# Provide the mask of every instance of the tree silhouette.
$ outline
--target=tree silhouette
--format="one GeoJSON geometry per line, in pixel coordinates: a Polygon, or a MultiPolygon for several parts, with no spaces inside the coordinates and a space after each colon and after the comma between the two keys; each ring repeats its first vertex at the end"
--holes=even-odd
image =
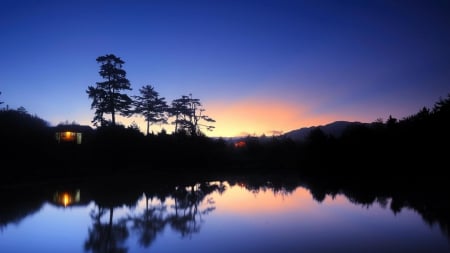
{"type": "Polygon", "coordinates": [[[205,109],[201,108],[202,106],[200,100],[192,97],[192,93],[188,96],[184,95],[181,98],[173,100],[172,105],[170,109],[171,115],[176,117],[174,122],[175,126],[175,132],[180,131],[185,131],[192,136],[201,135],[201,127],[205,127],[207,130],[212,131],[215,127],[211,125],[199,123],[202,121],[206,121],[208,123],[214,123],[215,120],[204,114],[205,109]]]}
{"type": "Polygon", "coordinates": [[[126,71],[122,69],[122,65],[125,63],[121,58],[116,56],[113,54],[108,54],[103,56],[98,57],[96,61],[101,64],[99,74],[105,80],[101,82],[96,82],[96,86],[88,86],[87,93],[89,98],[92,99],[91,109],[95,109],[95,115],[92,121],[95,125],[99,124],[103,127],[107,122],[104,117],[104,114],[111,114],[111,123],[114,127],[116,124],[116,113],[117,113],[123,116],[129,116],[133,113],[131,111],[132,99],[126,94],[120,92],[124,90],[132,90],[130,82],[126,77],[126,71]]]}
{"type": "Polygon", "coordinates": [[[395,118],[391,116],[393,115],[389,115],[389,117],[386,122],[387,127],[392,127],[399,122],[398,121],[396,118],[395,118]]]}
{"type": "Polygon", "coordinates": [[[25,114],[23,115],[28,114],[29,114],[25,107],[21,106],[17,108],[17,111],[20,113],[25,114]]]}
{"type": "Polygon", "coordinates": [[[170,109],[169,107],[169,112],[170,116],[175,117],[173,124],[175,124],[175,132],[178,132],[180,123],[183,121],[183,117],[188,110],[187,105],[187,101],[188,97],[186,96],[182,96],[181,98],[173,100],[170,109]]]}
{"type": "MultiPolygon", "coordinates": [[[[3,101],[0,101],[0,105],[4,103],[3,101]]],[[[0,96],[2,93],[3,92],[0,92],[0,96]]]]}
{"type": "Polygon", "coordinates": [[[106,107],[106,92],[103,90],[90,86],[89,86],[87,91],[88,95],[89,98],[92,99],[91,108],[92,109],[96,108],[95,113],[95,115],[92,121],[91,121],[95,126],[100,125],[100,126],[104,126],[108,124],[108,121],[102,116],[106,113],[104,108],[106,107]]]}
{"type": "Polygon", "coordinates": [[[158,92],[154,90],[154,87],[150,85],[146,85],[139,89],[141,96],[133,96],[136,100],[134,101],[135,105],[135,112],[139,114],[143,115],[147,123],[146,135],[150,134],[149,133],[150,124],[155,123],[163,123],[163,124],[167,123],[167,115],[168,107],[164,97],[160,97],[158,92]]]}
{"type": "Polygon", "coordinates": [[[447,98],[445,99],[440,98],[434,105],[433,109],[433,113],[443,115],[441,116],[446,116],[450,115],[450,92],[447,96],[447,98]]]}

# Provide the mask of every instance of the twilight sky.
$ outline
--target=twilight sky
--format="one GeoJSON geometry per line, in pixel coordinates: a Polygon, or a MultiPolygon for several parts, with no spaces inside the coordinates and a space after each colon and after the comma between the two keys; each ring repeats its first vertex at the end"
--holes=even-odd
{"type": "MultiPolygon", "coordinates": [[[[99,56],[112,53],[125,61],[124,68],[133,89],[128,95],[138,95],[139,87],[150,84],[168,102],[190,93],[202,102],[205,113],[217,121],[215,131],[205,133],[210,136],[267,135],[283,133],[299,128],[326,124],[338,120],[372,122],[381,117],[384,121],[390,115],[399,119],[416,113],[424,106],[431,108],[436,101],[450,93],[450,1],[442,0],[353,0],[308,0],[227,0],[193,1],[149,0],[145,1],[89,0],[40,1],[2,0],[0,4],[0,101],[14,109],[22,105],[30,113],[46,120],[52,125],[67,121],[90,125],[95,112],[90,107],[91,101],[85,91],[89,85],[102,80],[98,73],[99,67],[95,59],[99,56]]],[[[133,120],[145,131],[142,117],[118,120],[127,127],[133,120]]],[[[163,127],[170,133],[174,126],[153,126],[155,133],[163,127]]]]}

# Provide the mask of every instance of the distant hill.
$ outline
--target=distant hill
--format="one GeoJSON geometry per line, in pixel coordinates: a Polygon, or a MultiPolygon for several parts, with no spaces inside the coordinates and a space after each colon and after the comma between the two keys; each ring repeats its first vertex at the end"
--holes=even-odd
{"type": "Polygon", "coordinates": [[[326,125],[318,126],[314,126],[310,127],[302,128],[285,133],[283,136],[291,139],[295,141],[303,141],[309,134],[312,130],[319,127],[325,134],[334,136],[335,137],[340,137],[345,129],[349,126],[354,125],[367,124],[365,123],[358,122],[340,121],[336,121],[326,125]]]}
{"type": "MultiPolygon", "coordinates": [[[[337,138],[341,136],[343,132],[348,126],[361,125],[371,125],[368,123],[355,122],[343,121],[337,121],[324,125],[308,127],[297,129],[283,134],[278,137],[285,138],[289,138],[295,141],[303,141],[309,134],[312,130],[318,127],[321,128],[324,133],[328,135],[331,135],[337,138]]],[[[232,143],[246,138],[248,137],[228,137],[222,138],[226,141],[232,143]]],[[[270,135],[265,137],[254,137],[261,141],[273,139],[270,135]]],[[[217,139],[221,137],[211,137],[217,139]]]]}

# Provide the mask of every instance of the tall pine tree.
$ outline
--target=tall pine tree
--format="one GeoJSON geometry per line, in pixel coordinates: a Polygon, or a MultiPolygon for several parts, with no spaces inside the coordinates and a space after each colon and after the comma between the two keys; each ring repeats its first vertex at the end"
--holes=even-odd
{"type": "Polygon", "coordinates": [[[146,133],[148,136],[149,132],[150,124],[159,123],[167,124],[167,116],[168,106],[166,102],[164,97],[160,97],[158,92],[154,90],[154,86],[148,85],[142,87],[139,91],[141,96],[134,96],[135,100],[135,112],[138,114],[143,115],[147,123],[146,133]]]}
{"type": "Polygon", "coordinates": [[[95,125],[105,126],[108,122],[103,115],[110,114],[111,116],[111,125],[116,126],[116,114],[124,116],[129,116],[133,113],[131,109],[132,103],[132,99],[125,93],[123,91],[128,90],[132,90],[130,82],[126,77],[126,72],[122,67],[125,62],[121,58],[116,56],[113,54],[108,54],[103,56],[99,56],[96,60],[100,65],[99,75],[104,79],[100,82],[96,82],[96,86],[88,86],[87,93],[91,100],[92,98],[91,109],[95,109],[95,115],[92,122],[95,125]]]}

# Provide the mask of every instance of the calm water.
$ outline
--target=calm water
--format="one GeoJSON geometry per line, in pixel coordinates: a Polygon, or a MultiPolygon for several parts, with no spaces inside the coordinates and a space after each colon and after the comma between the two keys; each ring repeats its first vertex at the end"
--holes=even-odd
{"type": "Polygon", "coordinates": [[[84,252],[249,252],[450,252],[450,240],[439,225],[425,221],[419,213],[409,208],[393,211],[391,198],[379,198],[364,204],[341,193],[316,196],[306,186],[296,185],[274,187],[269,181],[252,186],[240,180],[228,181],[195,183],[180,185],[144,187],[127,191],[123,189],[105,190],[60,186],[56,189],[16,192],[13,196],[2,194],[8,204],[0,208],[0,253],[40,252],[57,253],[84,252]]]}

